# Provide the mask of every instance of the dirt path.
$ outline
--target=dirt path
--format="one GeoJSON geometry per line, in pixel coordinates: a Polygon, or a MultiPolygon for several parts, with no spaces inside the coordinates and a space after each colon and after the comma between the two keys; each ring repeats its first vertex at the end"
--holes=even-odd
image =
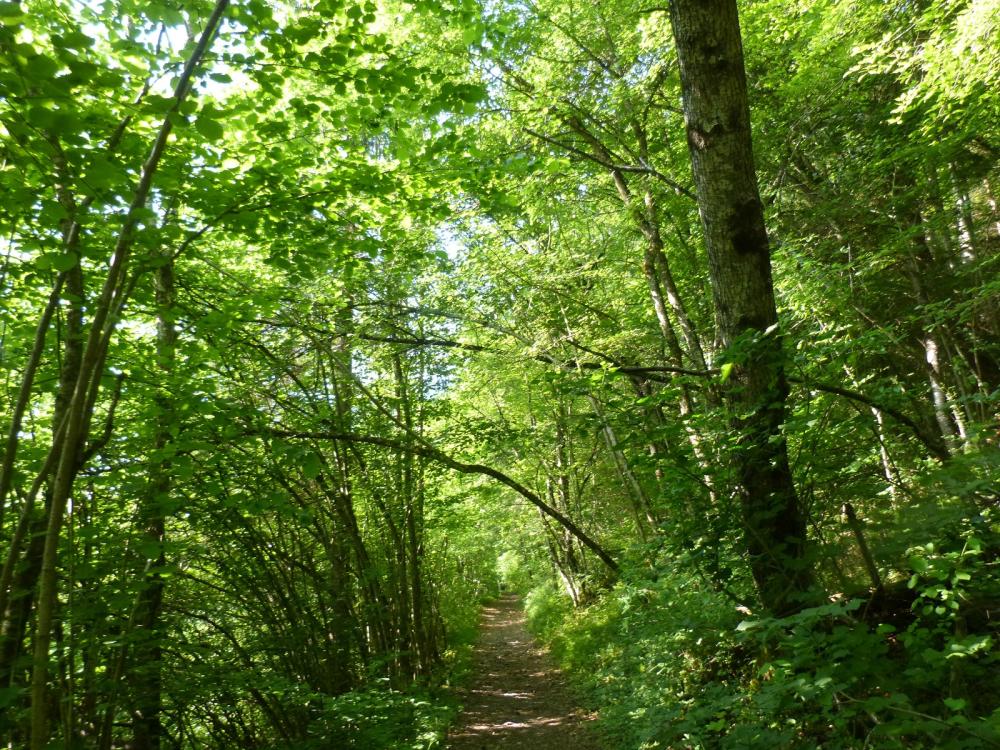
{"type": "Polygon", "coordinates": [[[577,707],[563,677],[526,630],[519,597],[506,595],[484,610],[481,632],[473,657],[474,681],[463,695],[465,707],[449,737],[449,750],[489,750],[495,748],[522,750],[601,750],[590,722],[593,717],[577,707]]]}

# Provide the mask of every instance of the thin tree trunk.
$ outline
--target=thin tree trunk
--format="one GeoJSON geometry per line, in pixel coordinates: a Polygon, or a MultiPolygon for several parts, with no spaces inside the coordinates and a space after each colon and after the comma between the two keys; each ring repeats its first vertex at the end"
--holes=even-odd
{"type": "Polygon", "coordinates": [[[870,407],[874,422],[876,435],[879,445],[881,463],[884,476],[888,485],[891,500],[895,507],[897,501],[899,488],[901,483],[898,473],[889,453],[885,430],[884,419],[882,411],[875,407],[870,407]]]}
{"type": "Polygon", "coordinates": [[[954,191],[955,209],[955,222],[963,263],[978,260],[978,243],[975,232],[971,201],[968,193],[959,182],[954,165],[950,165],[949,174],[954,191]]]}
{"type": "Polygon", "coordinates": [[[158,411],[154,439],[154,451],[158,457],[151,466],[147,494],[140,509],[141,522],[147,567],[139,597],[136,619],[135,644],[129,676],[134,707],[132,715],[133,737],[132,750],[159,750],[161,744],[162,664],[163,629],[161,619],[165,582],[162,571],[166,562],[164,549],[166,510],[172,488],[170,459],[163,456],[171,442],[176,418],[171,380],[174,371],[178,335],[174,320],[176,301],[174,262],[169,256],[155,274],[155,290],[157,309],[157,367],[165,384],[155,398],[158,411]]]}
{"type": "Polygon", "coordinates": [[[1000,205],[994,192],[992,184],[989,179],[984,178],[984,189],[987,199],[987,203],[990,209],[990,214],[993,221],[993,225],[997,236],[1000,237],[1000,205]]]}
{"type": "MultiPolygon", "coordinates": [[[[7,496],[10,492],[22,421],[30,399],[36,373],[44,351],[46,338],[53,316],[57,308],[66,274],[62,273],[58,276],[37,326],[32,349],[22,375],[17,397],[11,417],[11,423],[8,430],[2,462],[0,466],[0,534],[3,530],[7,496]]],[[[4,615],[0,609],[0,618],[4,615]]]]}
{"type": "Polygon", "coordinates": [[[640,539],[645,542],[647,538],[648,529],[656,527],[656,521],[652,514],[648,498],[640,483],[629,465],[623,452],[619,446],[617,437],[611,425],[607,420],[604,410],[597,398],[588,393],[588,398],[601,426],[602,433],[606,447],[610,453],[621,478],[628,488],[632,499],[632,509],[640,539]]]}
{"type": "Polygon", "coordinates": [[[67,411],[65,433],[54,481],[40,575],[31,685],[31,727],[30,750],[44,750],[49,738],[47,703],[47,689],[49,670],[49,649],[56,606],[57,562],[59,542],[65,511],[79,467],[78,458],[86,438],[84,427],[88,421],[86,411],[92,390],[100,381],[99,367],[104,361],[114,324],[112,312],[123,299],[123,287],[134,236],[149,196],[153,179],[173,128],[172,115],[187,96],[195,69],[209,47],[230,0],[218,0],[205,29],[179,77],[170,113],[163,121],[143,168],[130,205],[115,245],[110,266],[100,297],[95,305],[88,338],[83,354],[79,373],[67,411]]]}

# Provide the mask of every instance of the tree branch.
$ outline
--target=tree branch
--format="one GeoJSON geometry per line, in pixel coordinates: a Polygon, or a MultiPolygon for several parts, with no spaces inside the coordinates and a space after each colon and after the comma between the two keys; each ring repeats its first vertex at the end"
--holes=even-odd
{"type": "Polygon", "coordinates": [[[85,449],[82,459],[81,464],[85,464],[99,451],[107,445],[113,433],[116,409],[119,403],[122,390],[122,384],[125,377],[123,372],[116,377],[116,383],[111,402],[109,406],[102,434],[90,442],[85,449]]]}
{"type": "Polygon", "coordinates": [[[403,442],[387,438],[332,431],[296,431],[277,429],[268,429],[261,433],[274,437],[338,441],[372,445],[410,453],[433,460],[459,473],[476,474],[487,476],[512,489],[568,531],[590,550],[616,575],[619,571],[618,563],[604,549],[569,518],[543,501],[538,495],[506,474],[494,468],[480,464],[462,462],[431,446],[403,442]]]}
{"type": "Polygon", "coordinates": [[[841,396],[845,398],[865,404],[887,414],[908,427],[920,441],[926,446],[933,456],[943,463],[948,461],[951,457],[945,445],[924,429],[912,419],[895,408],[888,406],[858,392],[832,385],[808,380],[788,375],[787,380],[792,383],[796,383],[815,390],[841,396]]]}
{"type": "Polygon", "coordinates": [[[666,184],[678,194],[694,200],[694,196],[689,189],[676,182],[649,165],[636,165],[618,164],[611,160],[587,152],[555,139],[525,126],[524,132],[536,138],[603,167],[613,172],[644,174],[652,176],[666,184]]]}

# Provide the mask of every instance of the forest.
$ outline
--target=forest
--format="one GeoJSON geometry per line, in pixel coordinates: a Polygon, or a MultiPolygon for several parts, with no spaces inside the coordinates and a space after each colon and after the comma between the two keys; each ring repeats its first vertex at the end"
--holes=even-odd
{"type": "MultiPolygon", "coordinates": [[[[443,749],[469,693],[480,612],[493,601],[516,602],[608,750],[1000,748],[1000,0],[349,0],[3,0],[0,19],[0,747],[16,750],[443,749]]],[[[468,745],[542,750],[576,744],[558,736],[546,743],[468,745]]]]}

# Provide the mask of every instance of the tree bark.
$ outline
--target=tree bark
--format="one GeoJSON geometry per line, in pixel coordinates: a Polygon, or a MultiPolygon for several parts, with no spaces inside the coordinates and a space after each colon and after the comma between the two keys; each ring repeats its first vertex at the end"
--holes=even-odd
{"type": "Polygon", "coordinates": [[[697,198],[703,227],[719,335],[733,365],[724,391],[732,412],[731,425],[736,437],[732,458],[743,514],[743,529],[753,575],[764,607],[777,614],[792,612],[807,602],[813,581],[806,559],[806,523],[792,479],[782,430],[788,392],[772,282],[769,245],[753,162],[746,80],[736,0],[674,0],[670,5],[670,15],[679,62],[685,122],[697,198]]]}

